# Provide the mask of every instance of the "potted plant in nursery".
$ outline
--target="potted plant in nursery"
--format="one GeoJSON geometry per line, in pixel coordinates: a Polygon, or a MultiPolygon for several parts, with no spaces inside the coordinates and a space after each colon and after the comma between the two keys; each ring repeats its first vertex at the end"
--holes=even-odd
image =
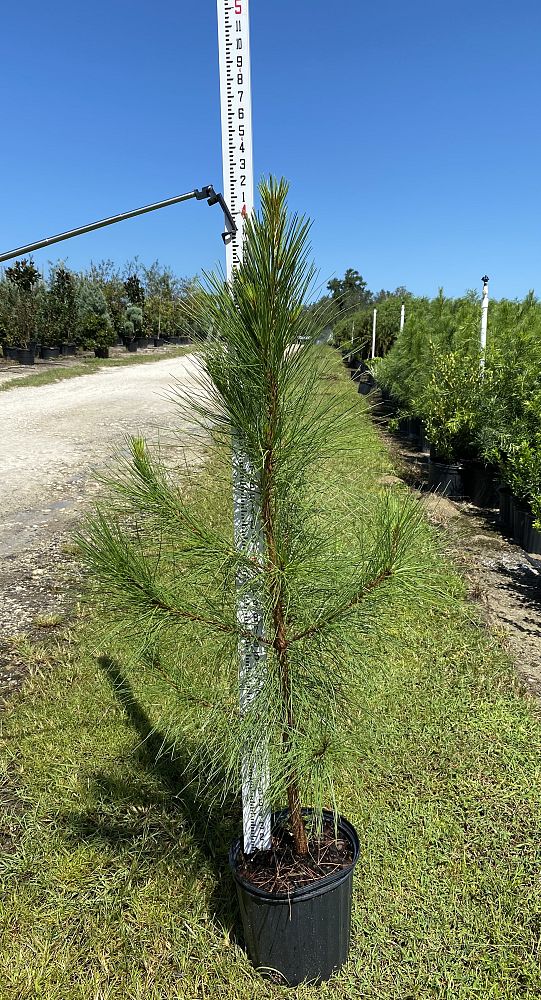
{"type": "Polygon", "coordinates": [[[140,341],[139,337],[142,331],[143,321],[143,312],[140,306],[129,304],[126,309],[123,331],[126,347],[129,352],[134,353],[137,351],[140,341]]]}
{"type": "Polygon", "coordinates": [[[51,272],[47,301],[47,318],[48,342],[49,346],[57,345],[60,353],[64,356],[76,354],[75,335],[77,320],[77,281],[75,275],[60,262],[51,272]]]}
{"type": "Polygon", "coordinates": [[[488,377],[480,367],[478,358],[445,351],[432,344],[432,362],[427,384],[413,401],[413,410],[421,416],[430,445],[429,472],[429,487],[443,491],[449,497],[463,497],[465,492],[464,472],[466,463],[479,458],[479,440],[483,419],[482,396],[487,390],[488,377]]]}
{"type": "MultiPolygon", "coordinates": [[[[360,851],[358,834],[338,809],[361,762],[355,734],[363,708],[362,677],[367,637],[390,625],[388,642],[395,637],[396,602],[433,598],[426,564],[421,573],[412,554],[420,532],[427,531],[418,507],[407,494],[389,491],[364,506],[352,549],[352,521],[343,535],[343,518],[333,519],[328,459],[351,430],[352,395],[337,391],[333,352],[315,346],[321,330],[315,313],[305,307],[315,273],[308,260],[308,222],[286,212],[287,183],[272,180],[260,186],[261,212],[247,220],[243,259],[230,284],[212,276],[203,298],[203,327],[214,332],[200,343],[200,367],[192,389],[177,389],[177,401],[196,429],[195,445],[213,457],[212,472],[199,491],[186,489],[139,438],[131,442],[131,457],[110,475],[108,492],[81,534],[80,542],[95,590],[94,600],[117,634],[133,637],[135,661],[143,657],[158,681],[173,689],[176,705],[166,723],[180,740],[194,739],[185,781],[217,788],[220,803],[229,791],[244,802],[244,833],[231,847],[230,862],[238,892],[245,939],[252,962],[290,984],[327,980],[348,956],[353,872],[360,851]],[[221,508],[211,518],[200,502],[211,490],[221,508]],[[236,486],[231,499],[231,470],[236,486]]],[[[345,488],[337,475],[337,496],[345,488]]]]}
{"type": "Polygon", "coordinates": [[[5,270],[6,280],[11,284],[13,293],[12,300],[12,317],[17,343],[17,360],[22,364],[34,364],[35,359],[36,339],[35,329],[39,308],[39,293],[41,282],[41,274],[34,265],[33,260],[24,258],[5,270]]]}
{"type": "Polygon", "coordinates": [[[84,278],[80,281],[77,293],[77,308],[79,335],[84,345],[88,348],[93,349],[96,357],[105,359],[109,357],[109,347],[115,342],[115,335],[104,294],[98,284],[84,278]]]}

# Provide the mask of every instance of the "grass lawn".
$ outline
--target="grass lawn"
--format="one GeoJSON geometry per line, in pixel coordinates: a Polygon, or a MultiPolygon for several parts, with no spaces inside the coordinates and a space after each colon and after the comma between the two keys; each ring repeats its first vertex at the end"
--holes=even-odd
{"type": "Polygon", "coordinates": [[[150,363],[184,355],[191,352],[192,347],[178,346],[169,349],[166,353],[143,355],[129,353],[107,359],[99,359],[91,357],[80,357],[76,363],[64,367],[60,365],[40,370],[26,376],[10,379],[0,384],[0,392],[16,388],[28,386],[39,386],[94,373],[105,367],[114,367],[150,363]]]}
{"type": "MultiPolygon", "coordinates": [[[[343,971],[327,984],[288,991],[260,979],[243,952],[232,882],[227,869],[227,847],[239,824],[238,807],[225,808],[206,822],[203,793],[181,792],[180,771],[189,747],[178,743],[176,760],[163,752],[154,693],[147,686],[144,670],[127,678],[121,660],[107,659],[97,642],[78,643],[79,627],[34,652],[35,669],[25,691],[10,703],[2,718],[0,873],[2,880],[0,974],[0,1000],[216,1000],[259,1000],[289,996],[343,1000],[537,1000],[541,994],[541,806],[540,802],[541,728],[536,705],[520,692],[509,661],[460,596],[462,587],[442,557],[442,573],[459,596],[454,606],[420,617],[414,605],[403,612],[393,627],[404,637],[400,652],[390,655],[381,639],[359,678],[366,705],[357,730],[363,762],[356,774],[343,776],[339,806],[360,832],[361,852],[355,878],[351,959],[343,971]]],[[[382,484],[392,471],[389,457],[359,400],[355,450],[333,459],[361,502],[365,492],[406,487],[382,484]]],[[[356,398],[353,384],[341,373],[341,390],[356,398]]]]}

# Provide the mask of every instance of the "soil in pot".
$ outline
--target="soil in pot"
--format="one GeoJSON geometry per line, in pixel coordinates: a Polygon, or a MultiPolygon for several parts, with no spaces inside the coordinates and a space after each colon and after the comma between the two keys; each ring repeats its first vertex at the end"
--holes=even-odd
{"type": "Polygon", "coordinates": [[[436,490],[444,494],[450,498],[459,498],[464,495],[463,474],[463,465],[456,463],[449,463],[439,462],[429,457],[428,468],[428,485],[431,490],[436,490]]]}
{"type": "Polygon", "coordinates": [[[322,837],[315,835],[310,838],[308,856],[295,854],[292,835],[285,824],[287,812],[276,815],[274,823],[272,849],[245,857],[239,840],[233,845],[230,854],[230,863],[236,883],[247,949],[253,964],[263,973],[281,984],[294,986],[304,981],[324,982],[348,960],[353,869],[359,855],[359,842],[354,828],[342,817],[338,817],[336,829],[333,814],[325,811],[322,837]]]}

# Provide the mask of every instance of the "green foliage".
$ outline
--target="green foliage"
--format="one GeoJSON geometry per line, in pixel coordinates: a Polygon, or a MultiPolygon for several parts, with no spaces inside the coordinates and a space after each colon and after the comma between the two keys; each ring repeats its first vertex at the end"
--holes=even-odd
{"type": "Polygon", "coordinates": [[[140,306],[130,304],[126,309],[122,332],[125,337],[132,338],[141,336],[143,327],[143,311],[140,306]]]}
{"type": "Polygon", "coordinates": [[[424,420],[427,435],[438,460],[451,462],[478,456],[479,437],[485,415],[481,402],[483,395],[490,392],[490,373],[482,374],[478,359],[454,352],[442,353],[431,343],[433,357],[430,368],[431,374],[427,384],[419,387],[418,394],[412,401],[413,412],[424,420]]]}
{"type": "MultiPolygon", "coordinates": [[[[343,348],[358,359],[367,360],[371,354],[374,306],[370,305],[341,318],[333,327],[333,342],[335,346],[343,348]]],[[[377,305],[376,346],[376,353],[381,356],[386,355],[399,332],[401,307],[403,299],[391,293],[383,293],[387,296],[377,305]]]]}
{"type": "Polygon", "coordinates": [[[458,300],[446,299],[441,291],[434,300],[412,298],[407,304],[405,328],[378,368],[378,380],[398,399],[403,411],[423,418],[430,441],[440,456],[457,459],[475,456],[499,465],[503,480],[537,512],[541,510],[541,478],[539,474],[539,445],[541,430],[541,407],[539,385],[541,366],[541,306],[530,292],[523,301],[492,301],[489,308],[488,340],[483,374],[480,369],[479,331],[481,314],[479,296],[471,291],[458,300]]]}
{"type": "Polygon", "coordinates": [[[83,278],[79,283],[77,291],[77,321],[79,340],[86,348],[104,348],[114,343],[115,336],[106,301],[104,294],[100,287],[83,278]]]}
{"type": "Polygon", "coordinates": [[[369,304],[372,300],[372,294],[368,288],[367,283],[357,270],[348,267],[342,279],[333,278],[327,283],[327,287],[331,294],[332,299],[336,304],[339,314],[351,312],[369,304]]]}
{"type": "Polygon", "coordinates": [[[241,760],[260,769],[265,746],[271,762],[269,805],[289,803],[291,817],[301,801],[317,810],[334,801],[338,775],[355,772],[357,751],[353,735],[362,705],[356,695],[366,636],[393,629],[397,606],[414,599],[418,608],[436,599],[428,548],[417,558],[426,532],[418,506],[404,493],[373,497],[359,512],[352,500],[347,523],[348,550],[342,542],[343,515],[333,519],[332,495],[343,496],[343,475],[330,481],[326,464],[334,450],[352,446],[352,398],[337,388],[332,355],[314,347],[322,330],[305,304],[315,275],[309,257],[307,220],[286,214],[287,184],[272,180],[260,188],[261,214],[248,220],[243,261],[229,286],[221,276],[210,276],[200,295],[203,327],[213,334],[201,342],[202,367],[193,389],[178,389],[176,399],[187,419],[199,428],[193,447],[214,454],[212,490],[221,500],[220,516],[211,521],[200,510],[197,497],[141,440],[132,441],[131,456],[109,480],[109,497],[88,523],[81,545],[96,586],[95,599],[117,635],[131,637],[135,662],[143,660],[176,691],[176,715],[167,723],[178,740],[192,745],[188,779],[217,785],[219,796],[239,791],[241,760]],[[250,704],[238,707],[238,638],[254,640],[257,636],[237,622],[235,601],[240,592],[254,595],[263,613],[264,666],[250,704]],[[232,539],[231,438],[236,441],[235,460],[248,470],[261,554],[235,549],[232,539]]]}
{"type": "Polygon", "coordinates": [[[51,272],[46,307],[47,321],[44,325],[41,340],[50,344],[75,341],[77,331],[77,277],[60,263],[51,272]]]}
{"type": "Polygon", "coordinates": [[[122,336],[127,298],[124,282],[120,275],[119,270],[111,260],[106,260],[91,264],[86,276],[91,282],[99,286],[104,295],[115,334],[118,339],[122,336]]]}
{"type": "Polygon", "coordinates": [[[124,282],[124,288],[128,299],[131,304],[138,306],[142,308],[144,306],[145,298],[145,291],[142,283],[137,274],[130,274],[124,282]]]}
{"type": "Polygon", "coordinates": [[[41,275],[38,269],[35,267],[32,259],[23,258],[22,260],[18,260],[12,265],[5,270],[5,275],[8,281],[15,285],[21,293],[29,294],[34,291],[41,280],[41,275]]]}
{"type": "Polygon", "coordinates": [[[2,321],[7,334],[7,339],[23,346],[36,337],[38,332],[36,328],[43,313],[43,291],[41,275],[35,266],[31,258],[18,261],[13,265],[5,269],[5,280],[8,286],[3,297],[3,306],[4,316],[2,321]]]}

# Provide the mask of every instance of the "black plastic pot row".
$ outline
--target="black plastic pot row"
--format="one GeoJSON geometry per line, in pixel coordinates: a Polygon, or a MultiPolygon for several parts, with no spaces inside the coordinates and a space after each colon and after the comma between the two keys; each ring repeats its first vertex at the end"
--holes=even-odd
{"type": "MultiPolygon", "coordinates": [[[[459,463],[444,463],[428,457],[428,484],[430,489],[455,499],[467,499],[473,502],[476,506],[490,508],[498,507],[500,526],[504,533],[510,535],[517,544],[530,554],[541,554],[541,532],[534,527],[535,518],[528,505],[514,496],[509,488],[501,484],[497,468],[478,461],[466,460],[459,463]]],[[[418,437],[416,443],[420,446],[422,438],[418,437]]]]}
{"type": "Polygon", "coordinates": [[[46,360],[62,356],[74,356],[77,350],[75,343],[65,343],[55,346],[42,345],[34,341],[23,347],[17,346],[4,346],[4,356],[21,364],[34,364],[36,357],[46,360]]]}
{"type": "MultiPolygon", "coordinates": [[[[4,346],[4,357],[23,365],[33,365],[38,357],[42,360],[52,360],[59,357],[76,356],[77,348],[74,343],[63,343],[57,346],[40,345],[39,343],[30,343],[26,347],[10,346],[4,346]]],[[[170,337],[166,338],[136,338],[130,341],[123,342],[129,352],[135,352],[138,348],[159,347],[168,344],[188,344],[191,340],[187,337],[170,337]]],[[[97,356],[108,356],[105,354],[97,353],[97,356]]],[[[123,346],[121,341],[119,346],[123,346]]]]}

